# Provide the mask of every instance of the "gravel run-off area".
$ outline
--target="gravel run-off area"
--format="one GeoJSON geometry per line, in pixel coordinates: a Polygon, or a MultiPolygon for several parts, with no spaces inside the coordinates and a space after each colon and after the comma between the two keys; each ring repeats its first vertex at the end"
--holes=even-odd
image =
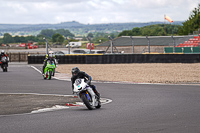
{"type": "Polygon", "coordinates": [[[126,82],[143,83],[158,83],[181,84],[185,83],[190,84],[200,84],[200,63],[143,63],[134,63],[130,64],[64,64],[66,65],[59,64],[57,68],[55,69],[60,73],[64,73],[72,75],[71,74],[71,69],[74,67],[79,67],[80,70],[85,72],[92,77],[92,80],[99,81],[122,81],[126,82]]]}

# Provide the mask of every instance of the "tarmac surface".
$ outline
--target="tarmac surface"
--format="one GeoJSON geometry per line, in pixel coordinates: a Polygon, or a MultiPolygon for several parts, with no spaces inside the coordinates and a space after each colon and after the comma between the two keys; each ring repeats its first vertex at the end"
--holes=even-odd
{"type": "MultiPolygon", "coordinates": [[[[60,108],[64,108],[67,106],[80,106],[76,103],[80,103],[81,101],[77,96],[73,95],[59,95],[47,94],[27,93],[0,93],[0,115],[22,114],[25,113],[37,112],[37,110],[38,110],[50,108],[48,109],[50,110],[56,106],[59,106],[60,108]]],[[[25,62],[11,62],[13,63],[9,63],[9,67],[28,67],[26,66],[32,67],[33,70],[36,71],[41,74],[42,66],[41,64],[29,65],[25,62]]],[[[54,81],[56,79],[58,80],[69,81],[71,80],[70,75],[56,72],[55,76],[53,77],[54,81]]],[[[104,99],[100,99],[103,104],[107,102],[109,100],[104,99]]],[[[2,73],[5,74],[7,73],[2,73]]],[[[198,85],[200,84],[195,84],[198,85]]]]}
{"type": "MultiPolygon", "coordinates": [[[[0,115],[6,115],[19,114],[35,112],[38,110],[49,108],[50,111],[52,107],[53,108],[56,108],[54,107],[59,106],[60,109],[65,108],[71,106],[79,106],[75,103],[80,103],[81,101],[77,96],[73,95],[62,95],[46,94],[28,93],[0,93],[0,115]]],[[[28,64],[24,62],[20,63],[16,62],[11,62],[13,63],[9,63],[9,68],[18,67],[26,67],[29,65],[28,64]]],[[[57,73],[57,77],[53,78],[55,79],[59,79],[59,77],[62,81],[64,77],[62,74],[62,76],[57,73]]],[[[4,73],[0,71],[1,75],[1,78],[3,75],[3,74],[7,76],[11,74],[8,70],[8,73],[4,73]]],[[[39,68],[38,69],[38,70],[41,69],[41,65],[34,65],[39,68]]],[[[14,79],[16,79],[15,75],[12,75],[14,79]]],[[[65,77],[65,79],[69,80],[70,78],[65,77]]],[[[5,87],[6,89],[6,85],[3,85],[2,88],[5,87]]],[[[4,81],[2,79],[0,81],[4,81]]],[[[8,80],[10,79],[6,79],[4,80],[8,80]]],[[[52,80],[53,82],[56,80],[52,80]]]]}
{"type": "Polygon", "coordinates": [[[63,108],[68,105],[65,104],[67,104],[72,106],[73,104],[76,105],[76,102],[81,102],[79,98],[73,96],[51,95],[32,94],[0,94],[0,115],[5,115],[18,114],[29,113],[42,109],[48,108],[50,109],[55,106],[62,106],[63,108]]]}
{"type": "MultiPolygon", "coordinates": [[[[35,113],[23,113],[11,115],[0,115],[0,133],[34,133],[38,132],[47,133],[59,133],[68,132],[81,133],[85,132],[106,133],[155,133],[196,133],[200,132],[200,114],[199,112],[200,108],[199,104],[200,98],[200,90],[198,85],[182,85],[150,84],[113,83],[103,83],[93,82],[101,94],[102,100],[107,101],[102,98],[107,98],[113,100],[108,104],[104,104],[101,108],[92,111],[83,106],[74,107],[62,106],[72,101],[68,101],[72,93],[71,88],[71,82],[69,81],[53,79],[51,80],[44,80],[39,72],[35,70],[30,66],[26,64],[23,65],[19,64],[10,64],[7,73],[3,73],[0,69],[0,94],[10,94],[6,96],[0,95],[5,98],[1,103],[0,111],[5,104],[10,102],[10,110],[17,108],[13,103],[20,104],[22,108],[30,104],[38,104],[34,108],[35,113]],[[54,103],[57,99],[61,105],[57,106],[53,105],[59,108],[61,106],[65,108],[54,111],[37,112],[37,109],[43,108],[43,104],[50,103],[54,103]],[[18,97],[14,100],[11,94],[16,94],[18,97]],[[23,99],[22,103],[17,100],[19,99],[23,99]],[[35,97],[38,102],[35,101],[35,97]]],[[[40,69],[41,65],[34,65],[36,67],[40,69]]],[[[28,112],[33,112],[31,108],[28,112]]]]}

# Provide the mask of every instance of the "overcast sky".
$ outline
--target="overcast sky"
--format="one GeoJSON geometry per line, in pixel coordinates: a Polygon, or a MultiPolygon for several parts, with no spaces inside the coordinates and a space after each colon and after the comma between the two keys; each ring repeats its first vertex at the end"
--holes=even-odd
{"type": "Polygon", "coordinates": [[[200,0],[0,0],[0,24],[48,24],[54,24],[63,22],[76,21],[85,24],[113,23],[134,22],[145,22],[160,21],[164,21],[164,13],[168,16],[174,21],[184,21],[188,19],[191,11],[196,7],[197,7],[200,0]]]}

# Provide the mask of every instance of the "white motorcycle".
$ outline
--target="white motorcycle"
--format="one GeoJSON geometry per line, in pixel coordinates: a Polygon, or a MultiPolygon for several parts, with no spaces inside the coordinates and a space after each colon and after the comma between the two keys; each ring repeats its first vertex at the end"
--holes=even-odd
{"type": "Polygon", "coordinates": [[[78,97],[82,100],[86,107],[90,110],[92,110],[96,108],[100,108],[101,107],[101,103],[99,99],[98,101],[98,96],[94,93],[93,89],[83,80],[85,79],[76,79],[74,85],[74,93],[77,94],[78,97]]]}

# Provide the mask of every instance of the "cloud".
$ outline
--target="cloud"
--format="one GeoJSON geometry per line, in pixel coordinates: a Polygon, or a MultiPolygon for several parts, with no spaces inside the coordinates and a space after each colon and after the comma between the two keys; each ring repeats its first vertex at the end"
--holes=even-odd
{"type": "Polygon", "coordinates": [[[7,23],[28,24],[51,23],[58,23],[68,21],[76,21],[87,24],[88,23],[92,24],[97,23],[136,22],[162,21],[164,21],[164,14],[168,15],[175,21],[183,21],[189,18],[189,14],[194,8],[198,6],[199,0],[193,0],[192,2],[189,0],[176,0],[176,2],[173,0],[139,0],[141,1],[135,0],[72,0],[74,1],[68,0],[8,0],[0,0],[0,8],[2,12],[1,17],[0,23],[7,23]]]}

